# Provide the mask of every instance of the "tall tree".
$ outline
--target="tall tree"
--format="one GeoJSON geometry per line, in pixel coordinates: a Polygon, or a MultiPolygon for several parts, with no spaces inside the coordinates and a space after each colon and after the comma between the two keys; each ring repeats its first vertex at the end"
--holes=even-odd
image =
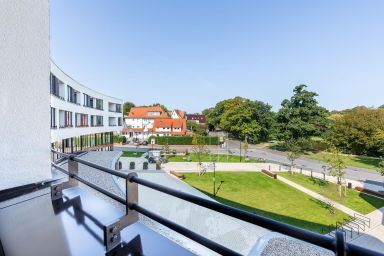
{"type": "Polygon", "coordinates": [[[293,96],[289,99],[285,99],[281,104],[281,108],[277,114],[277,120],[278,138],[285,141],[292,140],[308,140],[312,136],[322,136],[329,126],[328,111],[324,108],[318,105],[316,98],[319,94],[306,90],[307,86],[302,84],[295,87],[293,91],[293,96]]]}
{"type": "Polygon", "coordinates": [[[128,114],[133,106],[134,108],[135,106],[135,104],[131,102],[125,102],[123,106],[123,115],[128,115],[128,114]]]}
{"type": "Polygon", "coordinates": [[[206,146],[204,137],[201,136],[196,133],[194,133],[192,141],[193,147],[192,145],[192,149],[197,158],[198,162],[198,166],[199,170],[198,171],[198,175],[202,175],[201,170],[200,168],[202,164],[202,161],[203,155],[209,153],[209,151],[206,146]]]}
{"type": "Polygon", "coordinates": [[[293,169],[295,165],[295,162],[303,153],[302,145],[298,141],[294,140],[291,140],[286,142],[286,146],[288,151],[287,156],[291,163],[290,168],[290,173],[293,174],[293,169]]]}
{"type": "Polygon", "coordinates": [[[331,127],[328,140],[340,150],[346,153],[361,155],[381,156],[384,152],[384,109],[374,109],[362,106],[344,111],[340,114],[335,114],[331,116],[331,127]]]}
{"type": "MultiPolygon", "coordinates": [[[[346,169],[347,165],[346,167],[345,161],[340,152],[334,145],[330,145],[330,153],[331,153],[326,159],[327,164],[328,162],[329,168],[329,174],[332,176],[337,177],[337,178],[338,189],[340,197],[342,197],[342,185],[343,187],[342,180],[343,180],[346,173],[345,169],[346,169]]],[[[348,196],[346,194],[346,187],[344,190],[344,196],[348,196]]]]}
{"type": "Polygon", "coordinates": [[[243,140],[247,137],[249,141],[254,143],[256,142],[268,140],[274,123],[274,115],[269,104],[258,101],[254,101],[240,97],[235,97],[235,98],[224,100],[216,104],[214,108],[206,111],[207,114],[206,121],[209,126],[222,129],[226,131],[232,136],[238,139],[243,140]]]}

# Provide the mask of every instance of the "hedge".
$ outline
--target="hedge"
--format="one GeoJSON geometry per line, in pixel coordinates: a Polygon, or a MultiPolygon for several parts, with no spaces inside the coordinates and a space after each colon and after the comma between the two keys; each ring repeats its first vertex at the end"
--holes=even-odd
{"type": "MultiPolygon", "coordinates": [[[[175,137],[171,136],[166,136],[158,137],[152,136],[147,140],[150,144],[152,139],[155,139],[155,144],[160,145],[166,145],[164,144],[173,145],[192,145],[193,137],[189,136],[179,136],[175,137]]],[[[198,137],[204,140],[204,144],[209,145],[218,145],[219,143],[219,137],[215,137],[203,136],[202,137],[198,137]]]]}

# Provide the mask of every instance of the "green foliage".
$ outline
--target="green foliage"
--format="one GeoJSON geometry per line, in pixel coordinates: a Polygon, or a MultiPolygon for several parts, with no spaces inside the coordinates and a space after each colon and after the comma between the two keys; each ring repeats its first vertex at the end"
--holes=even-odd
{"type": "Polygon", "coordinates": [[[200,136],[195,133],[193,136],[192,144],[193,144],[192,150],[197,157],[199,163],[203,162],[202,161],[202,155],[205,154],[209,153],[209,152],[206,146],[204,137],[200,136]]]}
{"type": "Polygon", "coordinates": [[[379,163],[379,168],[378,172],[383,176],[384,176],[384,160],[381,160],[379,163]]]}
{"type": "Polygon", "coordinates": [[[287,157],[291,162],[291,172],[294,165],[295,160],[299,158],[303,153],[303,149],[301,144],[300,141],[292,140],[286,142],[286,146],[288,151],[287,157]]]}
{"type": "Polygon", "coordinates": [[[147,170],[148,168],[148,162],[143,162],[143,170],[147,170]]]}
{"type": "Polygon", "coordinates": [[[324,108],[318,105],[316,98],[319,94],[306,90],[307,85],[298,85],[293,91],[294,95],[289,100],[285,99],[281,104],[282,108],[277,112],[277,122],[278,138],[285,141],[293,139],[294,140],[301,140],[308,139],[313,136],[323,136],[329,126],[328,115],[328,111],[324,108]]]}
{"type": "MultiPolygon", "coordinates": [[[[192,143],[193,137],[189,136],[160,136],[162,137],[151,136],[148,140],[150,143],[152,139],[155,139],[155,144],[162,145],[167,145],[165,144],[172,145],[192,145],[192,143]]],[[[200,137],[205,141],[203,142],[207,145],[218,145],[219,143],[219,137],[201,136],[200,137]]]]}
{"type": "Polygon", "coordinates": [[[133,106],[134,108],[135,106],[135,104],[131,102],[125,102],[123,106],[123,115],[128,115],[128,114],[133,106]]]}
{"type": "Polygon", "coordinates": [[[126,143],[126,138],[125,136],[113,135],[113,142],[116,143],[126,143]]]}
{"type": "Polygon", "coordinates": [[[348,110],[343,113],[335,114],[331,116],[332,124],[330,133],[328,137],[329,141],[345,153],[360,155],[381,156],[384,152],[384,109],[372,109],[361,106],[348,110]]]}
{"type": "Polygon", "coordinates": [[[207,136],[207,132],[205,126],[202,125],[197,123],[194,121],[187,121],[187,128],[195,133],[196,133],[203,136],[207,136]]]}
{"type": "Polygon", "coordinates": [[[160,162],[156,162],[156,170],[160,170],[161,169],[161,165],[160,162]]]}
{"type": "Polygon", "coordinates": [[[206,116],[206,122],[208,126],[222,129],[228,132],[232,136],[243,141],[246,136],[250,142],[254,143],[262,141],[266,141],[270,138],[274,123],[274,115],[269,104],[264,103],[260,101],[254,101],[240,97],[235,97],[235,98],[224,100],[216,104],[214,108],[202,111],[206,116]]]}

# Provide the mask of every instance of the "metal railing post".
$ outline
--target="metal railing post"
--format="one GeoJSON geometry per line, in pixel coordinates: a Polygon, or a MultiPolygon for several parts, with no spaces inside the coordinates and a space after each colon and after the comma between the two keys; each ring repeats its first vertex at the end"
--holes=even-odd
{"type": "Polygon", "coordinates": [[[56,200],[62,198],[62,190],[68,188],[76,186],[78,186],[78,180],[74,178],[73,174],[74,175],[78,176],[78,162],[74,161],[74,156],[70,156],[68,159],[68,171],[69,177],[67,182],[52,185],[51,188],[51,196],[52,200],[56,200]]]}
{"type": "Polygon", "coordinates": [[[137,173],[133,172],[129,173],[126,179],[126,213],[131,223],[132,223],[138,220],[138,212],[130,209],[131,205],[136,204],[138,204],[138,184],[134,182],[131,182],[132,177],[138,177],[137,173]]]}
{"type": "Polygon", "coordinates": [[[72,177],[74,176],[71,175],[78,175],[78,162],[74,161],[74,156],[70,156],[68,160],[68,169],[70,176],[69,174],[69,179],[67,185],[68,187],[65,188],[71,187],[78,186],[78,180],[72,177]]]}
{"type": "Polygon", "coordinates": [[[347,254],[346,249],[346,245],[344,235],[342,231],[338,230],[337,229],[335,233],[336,245],[336,251],[335,255],[338,256],[346,256],[347,254]]]}
{"type": "Polygon", "coordinates": [[[130,207],[137,204],[138,204],[138,184],[134,182],[131,182],[132,177],[138,177],[137,173],[132,172],[125,177],[126,181],[126,215],[108,225],[104,226],[104,242],[106,247],[106,251],[109,252],[121,243],[121,236],[120,232],[126,227],[135,222],[138,221],[138,212],[130,207]]]}

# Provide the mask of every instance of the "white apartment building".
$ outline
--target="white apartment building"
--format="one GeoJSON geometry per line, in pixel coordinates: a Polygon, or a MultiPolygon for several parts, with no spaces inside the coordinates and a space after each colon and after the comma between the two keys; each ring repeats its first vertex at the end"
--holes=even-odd
{"type": "Polygon", "coordinates": [[[122,107],[123,101],[114,97],[108,96],[93,90],[81,84],[66,74],[51,60],[50,88],[51,96],[50,95],[51,105],[51,142],[53,147],[57,150],[65,152],[73,152],[83,150],[88,150],[111,149],[113,142],[113,133],[120,132],[123,126],[123,122],[122,107]]]}
{"type": "Polygon", "coordinates": [[[174,110],[169,113],[165,111],[159,106],[152,106],[150,107],[133,107],[130,111],[125,119],[125,127],[121,133],[129,139],[132,138],[144,140],[151,136],[179,136],[186,135],[186,125],[185,112],[178,110],[174,110]]]}

